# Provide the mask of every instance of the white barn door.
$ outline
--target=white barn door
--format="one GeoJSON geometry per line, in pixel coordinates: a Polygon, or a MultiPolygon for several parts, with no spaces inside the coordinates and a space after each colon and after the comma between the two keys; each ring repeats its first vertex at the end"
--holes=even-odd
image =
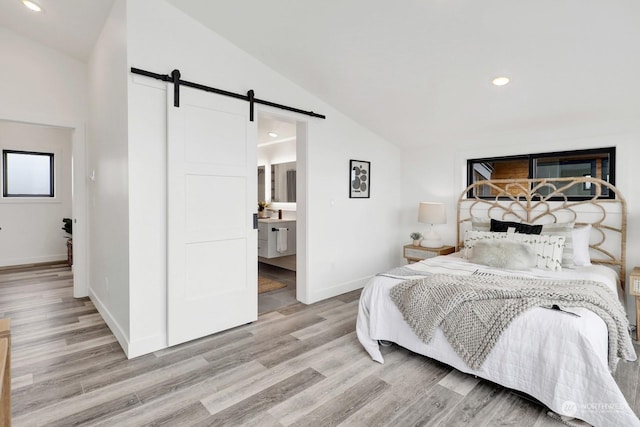
{"type": "Polygon", "coordinates": [[[253,321],[257,319],[257,231],[253,230],[252,213],[256,210],[257,194],[256,124],[248,119],[249,106],[247,102],[184,87],[180,88],[180,108],[173,107],[173,90],[168,90],[168,219],[168,344],[171,346],[253,321]]]}

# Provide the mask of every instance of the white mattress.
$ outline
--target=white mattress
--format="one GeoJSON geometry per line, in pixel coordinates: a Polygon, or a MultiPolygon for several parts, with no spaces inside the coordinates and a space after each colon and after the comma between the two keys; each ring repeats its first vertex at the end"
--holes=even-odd
{"type": "MultiPolygon", "coordinates": [[[[437,329],[430,343],[422,342],[410,328],[389,296],[390,289],[405,279],[376,276],[365,287],[361,295],[357,323],[357,336],[374,361],[384,363],[377,340],[391,341],[410,350],[443,362],[459,370],[529,394],[557,413],[584,420],[595,426],[640,426],[640,422],[627,403],[610,372],[608,362],[608,337],[606,325],[602,319],[590,311],[582,308],[571,309],[581,317],[554,310],[534,308],[516,318],[504,332],[480,369],[474,370],[468,367],[449,344],[441,330],[437,329]]],[[[620,292],[616,273],[611,268],[596,265],[555,272],[533,269],[529,272],[497,270],[471,263],[454,255],[434,258],[407,266],[416,271],[428,271],[433,273],[470,274],[477,270],[499,274],[550,278],[595,280],[603,283],[620,292]]]]}

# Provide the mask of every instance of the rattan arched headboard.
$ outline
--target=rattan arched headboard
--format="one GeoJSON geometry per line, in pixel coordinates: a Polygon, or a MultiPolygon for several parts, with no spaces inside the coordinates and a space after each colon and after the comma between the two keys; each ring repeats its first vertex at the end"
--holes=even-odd
{"type": "Polygon", "coordinates": [[[626,273],[626,238],[627,214],[626,201],[616,187],[598,178],[581,177],[574,178],[505,179],[479,181],[468,186],[460,196],[457,209],[458,221],[457,241],[460,248],[463,243],[465,225],[474,218],[489,218],[522,221],[533,224],[539,224],[559,222],[574,222],[576,226],[591,224],[592,228],[590,246],[591,262],[595,264],[606,264],[618,268],[623,290],[626,273]],[[580,200],[570,200],[569,195],[576,192],[576,185],[581,189],[589,189],[592,195],[580,200]],[[607,193],[611,198],[598,197],[607,193]]]}

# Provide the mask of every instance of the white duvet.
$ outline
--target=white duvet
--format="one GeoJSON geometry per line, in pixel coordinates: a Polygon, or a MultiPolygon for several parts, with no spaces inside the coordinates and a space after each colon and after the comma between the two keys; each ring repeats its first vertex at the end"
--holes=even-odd
{"type": "MultiPolygon", "coordinates": [[[[558,414],[581,419],[595,426],[640,426],[640,422],[629,406],[609,370],[608,359],[608,336],[605,322],[592,312],[582,308],[570,309],[579,316],[543,308],[533,308],[516,318],[504,332],[479,370],[470,369],[451,347],[440,329],[436,330],[432,339],[428,344],[420,340],[410,328],[389,296],[390,288],[406,279],[375,276],[364,288],[360,299],[357,323],[357,337],[374,361],[384,363],[377,340],[390,341],[415,352],[443,362],[461,371],[484,378],[509,388],[519,390],[534,397],[558,414]]],[[[566,279],[581,279],[598,281],[606,284],[619,293],[617,275],[611,268],[596,265],[554,272],[535,269],[528,272],[497,270],[484,266],[473,264],[455,255],[429,259],[409,266],[412,270],[434,273],[469,274],[477,270],[498,274],[566,279]]]]}

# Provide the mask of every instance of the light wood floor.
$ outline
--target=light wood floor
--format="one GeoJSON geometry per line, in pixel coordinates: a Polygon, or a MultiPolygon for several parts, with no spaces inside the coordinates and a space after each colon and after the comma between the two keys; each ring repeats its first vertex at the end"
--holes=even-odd
{"type": "MultiPolygon", "coordinates": [[[[395,346],[384,348],[385,366],[372,362],[359,344],[354,331],[359,292],[353,292],[309,306],[300,304],[261,316],[258,322],[128,361],[89,299],[72,298],[70,271],[65,265],[0,271],[0,317],[11,317],[13,338],[13,426],[59,426],[82,425],[119,426],[163,425],[178,426],[240,425],[259,426],[302,425],[395,426],[417,425],[458,426],[555,426],[560,424],[547,416],[545,408],[495,384],[460,373],[444,365],[395,346]]],[[[623,364],[618,369],[619,384],[634,408],[639,408],[638,364],[623,364]]]]}

